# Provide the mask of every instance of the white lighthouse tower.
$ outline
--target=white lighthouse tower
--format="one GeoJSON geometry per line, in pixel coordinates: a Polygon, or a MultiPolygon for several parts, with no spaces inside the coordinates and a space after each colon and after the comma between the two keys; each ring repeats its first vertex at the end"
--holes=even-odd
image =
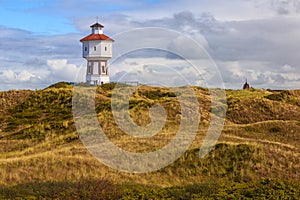
{"type": "Polygon", "coordinates": [[[114,40],[107,36],[103,34],[103,28],[105,27],[97,22],[91,26],[92,30],[91,34],[81,39],[82,45],[83,56],[87,61],[86,82],[95,85],[101,85],[109,82],[108,64],[108,60],[112,57],[112,44],[114,40]]]}

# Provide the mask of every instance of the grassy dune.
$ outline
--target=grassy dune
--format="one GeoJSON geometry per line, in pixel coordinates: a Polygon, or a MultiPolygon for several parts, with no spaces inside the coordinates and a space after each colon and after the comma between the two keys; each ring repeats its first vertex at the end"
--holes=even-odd
{"type": "MultiPolygon", "coordinates": [[[[197,87],[193,88],[200,104],[201,120],[196,138],[188,151],[172,164],[156,172],[141,174],[125,173],[110,168],[102,164],[88,152],[80,140],[75,128],[72,112],[72,95],[73,87],[64,83],[59,83],[43,90],[31,91],[9,91],[0,93],[0,199],[16,199],[20,198],[34,199],[38,198],[55,199],[206,199],[250,198],[281,198],[300,199],[300,91],[270,91],[260,90],[242,91],[230,90],[226,91],[228,108],[225,125],[217,145],[204,159],[198,159],[199,151],[207,130],[211,114],[210,103],[210,92],[206,89],[197,87]]],[[[173,92],[166,88],[142,86],[131,96],[129,105],[131,118],[138,125],[145,126],[150,122],[149,113],[149,108],[156,103],[163,105],[167,112],[167,121],[160,133],[148,139],[138,139],[126,134],[116,125],[111,112],[111,97],[114,84],[107,84],[98,88],[95,97],[95,104],[98,120],[104,132],[113,143],[127,151],[136,152],[150,152],[161,148],[170,142],[178,130],[180,119],[179,104],[173,92]]]]}

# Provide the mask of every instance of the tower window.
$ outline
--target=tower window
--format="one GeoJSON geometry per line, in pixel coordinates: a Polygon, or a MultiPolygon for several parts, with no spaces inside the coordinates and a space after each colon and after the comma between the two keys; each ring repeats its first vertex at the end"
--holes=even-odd
{"type": "Polygon", "coordinates": [[[94,51],[98,50],[97,49],[95,45],[94,47],[94,51]]]}
{"type": "Polygon", "coordinates": [[[94,62],[93,70],[93,74],[100,74],[99,71],[99,62],[94,62]]]}
{"type": "Polygon", "coordinates": [[[88,62],[88,66],[87,71],[88,69],[88,74],[91,74],[92,72],[92,63],[90,62],[88,62]]]}
{"type": "Polygon", "coordinates": [[[105,66],[102,66],[102,74],[103,74],[107,73],[105,71],[105,66]]]}
{"type": "Polygon", "coordinates": [[[86,48],[88,47],[83,48],[85,49],[85,51],[89,50],[86,48]]]}
{"type": "Polygon", "coordinates": [[[107,47],[105,47],[105,51],[107,51],[107,47]]]}

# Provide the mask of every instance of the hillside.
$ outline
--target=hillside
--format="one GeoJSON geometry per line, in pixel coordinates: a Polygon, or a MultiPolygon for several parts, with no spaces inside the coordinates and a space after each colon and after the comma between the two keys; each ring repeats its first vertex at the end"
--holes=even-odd
{"type": "MultiPolygon", "coordinates": [[[[43,90],[29,91],[30,90],[0,92],[0,199],[14,199],[20,197],[32,198],[83,199],[190,199],[263,198],[289,198],[300,199],[300,90],[280,91],[252,90],[249,91],[233,90],[226,90],[228,108],[225,125],[218,143],[212,152],[202,159],[198,157],[200,147],[207,131],[211,114],[210,101],[210,94],[207,89],[198,87],[193,88],[200,104],[201,120],[197,135],[189,150],[174,163],[156,172],[141,174],[125,173],[110,168],[102,164],[88,152],[80,140],[75,127],[72,111],[72,98],[73,86],[66,83],[58,83],[43,90]]],[[[108,138],[115,144],[125,150],[135,152],[148,152],[162,148],[173,138],[178,129],[179,104],[174,94],[169,89],[156,87],[142,86],[132,95],[129,103],[130,115],[135,123],[145,127],[149,122],[149,108],[156,103],[160,103],[167,111],[167,121],[161,132],[151,138],[145,139],[137,139],[123,133],[114,121],[111,110],[111,97],[114,84],[107,84],[97,88],[95,96],[95,106],[98,119],[101,126],[108,138]]]]}

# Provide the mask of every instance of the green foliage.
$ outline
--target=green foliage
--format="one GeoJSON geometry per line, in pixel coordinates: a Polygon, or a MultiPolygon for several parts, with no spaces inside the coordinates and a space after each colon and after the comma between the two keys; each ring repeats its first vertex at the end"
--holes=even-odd
{"type": "Polygon", "coordinates": [[[196,89],[204,91],[209,92],[209,89],[207,88],[202,87],[198,86],[193,87],[196,88],[196,89]]]}
{"type": "Polygon", "coordinates": [[[149,99],[155,100],[159,99],[163,97],[177,97],[175,96],[177,95],[172,92],[165,92],[164,90],[164,92],[159,89],[155,90],[151,90],[143,91],[144,92],[140,91],[139,94],[143,96],[144,96],[149,99]]]}
{"type": "Polygon", "coordinates": [[[269,121],[252,124],[247,125],[243,125],[243,126],[238,128],[225,130],[222,132],[224,133],[237,136],[245,139],[249,138],[254,139],[259,139],[263,140],[267,142],[276,142],[284,144],[288,144],[296,146],[299,144],[300,140],[299,134],[300,130],[300,126],[296,124],[298,124],[298,122],[292,121],[281,120],[278,120],[274,121],[269,121]]]}
{"type": "Polygon", "coordinates": [[[161,188],[137,185],[132,186],[124,185],[122,191],[121,199],[125,200],[130,199],[170,199],[174,200],[203,199],[272,199],[300,199],[300,187],[299,183],[294,183],[286,181],[276,180],[264,179],[260,181],[248,182],[222,182],[224,181],[217,182],[213,182],[197,183],[189,185],[179,187],[161,188]]]}
{"type": "Polygon", "coordinates": [[[240,99],[240,100],[252,98],[264,98],[265,96],[270,94],[270,92],[261,90],[257,90],[253,89],[251,90],[226,90],[226,95],[228,99],[232,98],[235,99],[240,99]]]}
{"type": "Polygon", "coordinates": [[[291,91],[286,90],[279,92],[275,92],[267,96],[265,96],[265,98],[273,101],[284,102],[292,105],[299,106],[300,106],[300,99],[298,93],[300,91],[291,91]]]}
{"type": "Polygon", "coordinates": [[[10,116],[8,120],[8,126],[6,127],[6,131],[11,131],[21,125],[29,124],[30,125],[37,124],[42,122],[46,122],[53,123],[72,119],[72,114],[71,110],[72,106],[71,98],[72,100],[71,90],[63,89],[45,89],[47,90],[37,91],[31,95],[21,104],[10,110],[10,116]]]}
{"type": "Polygon", "coordinates": [[[269,132],[274,133],[276,133],[281,132],[281,128],[277,126],[273,127],[272,126],[269,130],[269,132]]]}
{"type": "Polygon", "coordinates": [[[133,185],[127,184],[119,185],[115,185],[106,180],[83,180],[76,183],[64,182],[51,182],[37,183],[23,184],[11,187],[0,187],[0,199],[15,199],[19,198],[32,199],[109,199],[133,200],[162,199],[182,200],[195,199],[279,199],[300,199],[300,184],[287,181],[283,181],[276,179],[264,179],[259,181],[247,182],[240,183],[236,182],[226,182],[222,181],[218,182],[210,182],[198,183],[177,187],[172,187],[164,188],[148,185],[133,185]]]}
{"type": "Polygon", "coordinates": [[[288,91],[280,91],[282,92],[278,92],[268,95],[269,96],[265,96],[265,98],[270,99],[268,100],[279,101],[288,100],[290,95],[288,91]]]}
{"type": "Polygon", "coordinates": [[[85,180],[83,179],[76,183],[66,182],[39,182],[35,183],[23,184],[12,187],[0,187],[0,199],[17,199],[22,198],[31,199],[74,199],[74,200],[78,199],[96,200],[111,199],[113,200],[121,198],[119,189],[113,184],[109,181],[105,180],[85,180]]]}
{"type": "Polygon", "coordinates": [[[63,196],[64,198],[69,197],[67,198],[72,197],[72,199],[84,199],[95,200],[99,199],[100,200],[105,199],[109,200],[110,199],[115,200],[113,199],[118,199],[121,197],[119,189],[113,184],[109,181],[105,180],[97,180],[93,181],[89,180],[84,180],[79,182],[75,185],[75,188],[71,188],[70,192],[63,196]]]}
{"type": "Polygon", "coordinates": [[[230,184],[224,187],[221,187],[217,193],[213,195],[215,199],[227,199],[231,198],[240,199],[300,199],[300,187],[299,183],[294,183],[275,179],[273,180],[268,179],[264,179],[258,182],[238,183],[230,184]]]}
{"type": "Polygon", "coordinates": [[[140,109],[149,108],[154,104],[148,101],[142,100],[131,99],[129,102],[129,109],[135,108],[140,109]]]}
{"type": "Polygon", "coordinates": [[[45,89],[57,88],[58,89],[67,88],[71,88],[74,86],[70,83],[66,82],[60,82],[56,83],[52,85],[45,89]]]}
{"type": "Polygon", "coordinates": [[[30,126],[5,137],[3,137],[11,140],[15,139],[20,140],[30,139],[36,141],[40,141],[45,140],[46,137],[52,137],[58,135],[62,135],[69,131],[75,131],[73,127],[69,127],[69,121],[61,121],[54,123],[55,122],[45,123],[47,122],[42,122],[38,124],[32,125],[30,126]]]}
{"type": "Polygon", "coordinates": [[[96,106],[96,113],[99,113],[105,111],[111,111],[111,101],[105,101],[98,103],[96,106]]]}
{"type": "MultiPolygon", "coordinates": [[[[235,123],[240,124],[245,124],[265,121],[268,120],[298,120],[300,117],[300,99],[296,97],[289,97],[288,100],[270,100],[270,94],[268,98],[256,97],[246,95],[246,97],[240,97],[238,98],[232,95],[227,98],[228,102],[227,119],[235,123]]],[[[283,92],[279,94],[286,94],[286,92],[283,92]]],[[[277,95],[275,92],[274,94],[276,97],[277,95]]]]}
{"type": "Polygon", "coordinates": [[[102,84],[104,85],[98,86],[105,92],[110,91],[114,89],[116,85],[116,83],[108,83],[106,84],[102,84]]]}
{"type": "Polygon", "coordinates": [[[255,171],[255,167],[260,164],[264,164],[264,155],[263,151],[260,147],[256,145],[244,144],[240,144],[236,145],[232,144],[220,143],[215,146],[214,150],[209,153],[205,158],[199,159],[199,149],[193,149],[188,151],[180,158],[175,162],[168,167],[162,170],[162,171],[167,173],[184,174],[187,176],[196,176],[199,174],[204,175],[207,177],[215,177],[238,181],[244,181],[255,180],[257,176],[255,171]]]}

